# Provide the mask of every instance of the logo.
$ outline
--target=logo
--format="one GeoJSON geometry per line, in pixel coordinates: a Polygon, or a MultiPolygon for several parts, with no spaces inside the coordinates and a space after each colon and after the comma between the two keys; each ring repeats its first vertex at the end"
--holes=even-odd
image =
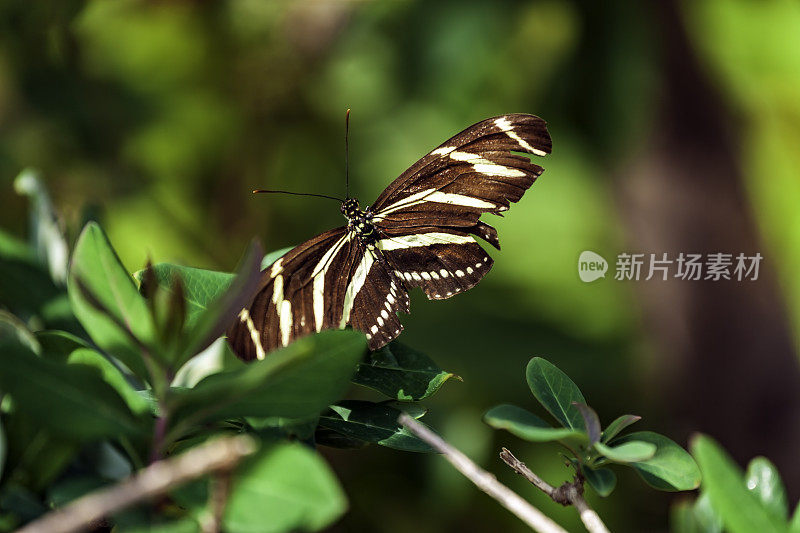
{"type": "Polygon", "coordinates": [[[578,273],[581,280],[587,283],[592,282],[600,278],[605,278],[605,274],[608,269],[608,263],[603,257],[596,253],[588,250],[582,252],[578,260],[578,273]]]}

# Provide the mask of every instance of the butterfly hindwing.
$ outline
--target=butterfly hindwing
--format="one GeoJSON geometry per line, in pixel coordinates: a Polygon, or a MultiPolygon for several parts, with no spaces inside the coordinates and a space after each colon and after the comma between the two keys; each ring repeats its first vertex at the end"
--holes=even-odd
{"type": "Polygon", "coordinates": [[[296,247],[264,270],[261,285],[249,306],[243,310],[228,332],[228,338],[237,355],[245,360],[262,359],[267,353],[287,344],[294,339],[314,332],[339,326],[346,282],[340,274],[351,266],[347,262],[353,260],[351,249],[355,247],[352,236],[345,228],[337,228],[316,237],[296,247]]]}

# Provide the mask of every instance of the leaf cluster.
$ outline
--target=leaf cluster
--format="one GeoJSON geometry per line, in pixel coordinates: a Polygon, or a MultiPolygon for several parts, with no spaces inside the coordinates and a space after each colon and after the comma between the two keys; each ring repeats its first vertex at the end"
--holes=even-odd
{"type": "MultiPolygon", "coordinates": [[[[237,468],[222,521],[225,531],[277,531],[316,530],[327,526],[346,510],[347,500],[335,476],[315,449],[318,444],[357,448],[373,443],[403,450],[430,451],[427,445],[397,425],[397,416],[404,411],[420,418],[426,411],[418,402],[432,396],[453,374],[441,370],[429,357],[396,342],[370,355],[363,334],[353,331],[327,331],[301,339],[249,365],[237,359],[221,337],[251,297],[259,281],[261,269],[286,251],[265,255],[252,244],[234,273],[217,272],[169,264],[150,265],[132,275],[126,270],[99,224],[87,222],[69,255],[66,238],[37,178],[28,172],[18,188],[31,194],[37,206],[32,242],[24,242],[0,231],[0,518],[0,531],[11,530],[90,491],[112,484],[152,462],[179,453],[219,435],[248,432],[262,444],[258,454],[237,468]],[[374,389],[386,398],[375,401],[341,399],[353,384],[374,389]]],[[[214,481],[206,478],[175,491],[164,505],[138,507],[108,519],[120,531],[136,531],[160,523],[164,531],[197,531],[212,518],[214,481]]]]}
{"type": "Polygon", "coordinates": [[[707,435],[698,435],[691,442],[692,453],[698,462],[703,476],[703,482],[700,488],[700,496],[693,501],[685,500],[673,506],[671,520],[672,532],[677,533],[719,533],[726,531],[733,533],[741,533],[757,531],[761,533],[800,533],[800,504],[790,517],[786,490],[780,475],[775,466],[766,457],[757,457],[751,460],[744,473],[722,447],[707,435]]]}
{"type": "Polygon", "coordinates": [[[619,465],[633,468],[648,485],[659,490],[670,491],[682,491],[697,488],[701,479],[699,468],[687,451],[665,436],[649,431],[622,433],[631,425],[639,421],[641,417],[634,415],[621,415],[603,428],[597,414],[587,403],[580,389],[565,373],[543,358],[536,357],[529,362],[526,369],[527,382],[534,397],[557,422],[555,427],[530,411],[513,405],[505,404],[490,409],[484,416],[484,422],[496,429],[503,429],[529,442],[557,442],[564,447],[567,460],[574,468],[600,496],[609,496],[616,486],[617,478],[610,466],[619,465]]]}

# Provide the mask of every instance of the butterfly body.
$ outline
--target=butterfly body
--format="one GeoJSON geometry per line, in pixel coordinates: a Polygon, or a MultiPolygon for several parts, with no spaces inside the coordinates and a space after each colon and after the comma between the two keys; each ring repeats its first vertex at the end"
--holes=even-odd
{"type": "Polygon", "coordinates": [[[374,244],[377,239],[377,233],[372,222],[373,215],[368,206],[366,210],[361,210],[359,202],[356,198],[348,198],[342,204],[341,210],[348,223],[348,231],[355,233],[355,236],[364,244],[374,244]]]}
{"type": "Polygon", "coordinates": [[[499,250],[497,230],[478,219],[485,213],[502,215],[512,202],[517,202],[544,169],[514,151],[543,156],[550,152],[551,142],[544,121],[532,115],[516,114],[486,119],[464,130],[426,155],[390,184],[372,205],[362,210],[357,199],[348,197],[340,207],[348,225],[324,233],[294,248],[264,271],[261,287],[228,332],[229,342],[238,356],[246,360],[264,358],[269,352],[301,336],[325,329],[350,326],[365,333],[371,349],[376,350],[398,336],[403,328],[396,313],[410,313],[409,289],[420,287],[429,299],[445,299],[475,286],[492,267],[492,259],[474,237],[479,237],[499,250]]]}

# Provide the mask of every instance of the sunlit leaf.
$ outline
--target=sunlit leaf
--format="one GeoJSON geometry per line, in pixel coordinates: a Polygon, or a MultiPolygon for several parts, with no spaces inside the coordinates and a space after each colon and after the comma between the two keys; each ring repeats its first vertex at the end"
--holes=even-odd
{"type": "Polygon", "coordinates": [[[261,262],[261,269],[264,270],[270,266],[276,261],[294,248],[292,247],[287,247],[285,248],[279,249],[268,253],[264,256],[261,262]]]}
{"type": "Polygon", "coordinates": [[[342,515],[347,507],[346,497],[335,475],[319,454],[302,444],[280,444],[267,449],[239,467],[233,482],[233,489],[224,514],[224,530],[230,533],[279,533],[291,531],[316,531],[328,526],[342,515]]]}
{"type": "MultiPolygon", "coordinates": [[[[187,308],[187,318],[186,327],[193,327],[200,315],[208,309],[209,305],[220,297],[230,286],[235,276],[233,273],[214,271],[166,263],[161,263],[151,266],[158,286],[168,291],[172,291],[173,284],[177,278],[182,280],[187,308]]],[[[140,289],[143,290],[144,269],[134,273],[134,277],[140,284],[140,289]]]]}
{"type": "Polygon", "coordinates": [[[786,491],[780,475],[775,466],[766,457],[757,457],[749,462],[745,477],[746,487],[757,496],[764,506],[774,517],[782,521],[787,521],[789,512],[786,491]]]}
{"type": "Polygon", "coordinates": [[[153,324],[146,302],[139,293],[132,279],[123,266],[102,230],[96,223],[90,222],[81,233],[73,254],[69,277],[68,290],[74,313],[97,345],[123,362],[135,373],[141,377],[146,377],[141,351],[141,345],[152,345],[154,340],[153,324]],[[89,297],[96,299],[115,319],[108,318],[89,297]]]}
{"type": "Polygon", "coordinates": [[[59,224],[57,216],[47,191],[37,172],[31,169],[25,169],[16,178],[14,184],[15,190],[20,194],[28,196],[32,204],[31,209],[31,237],[40,261],[47,266],[51,277],[56,283],[63,286],[67,278],[67,267],[69,251],[66,239],[59,224]]]}
{"type": "Polygon", "coordinates": [[[182,337],[185,341],[180,350],[177,366],[208,347],[225,332],[241,310],[252,299],[261,276],[259,266],[263,252],[257,242],[253,241],[247,250],[237,269],[235,276],[229,287],[220,295],[209,303],[206,309],[199,313],[194,324],[187,326],[182,337]]]}
{"type": "Polygon", "coordinates": [[[722,448],[713,439],[701,434],[693,440],[691,447],[703,473],[703,492],[708,495],[712,506],[719,514],[726,529],[732,533],[771,533],[787,532],[787,527],[784,521],[779,519],[762,504],[758,494],[747,489],[743,481],[744,477],[741,471],[722,448]]]}

